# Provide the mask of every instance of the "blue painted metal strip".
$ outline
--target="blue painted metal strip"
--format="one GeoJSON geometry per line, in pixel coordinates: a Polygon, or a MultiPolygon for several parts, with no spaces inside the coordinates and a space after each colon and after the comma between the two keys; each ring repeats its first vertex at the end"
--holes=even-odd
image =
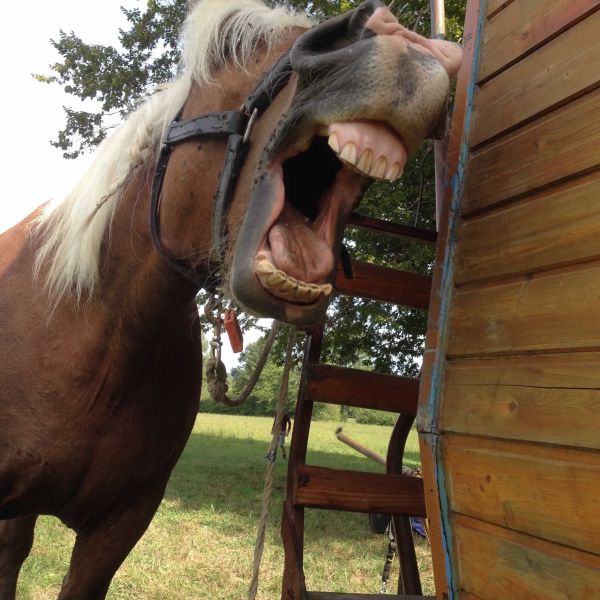
{"type": "Polygon", "coordinates": [[[444,554],[450,600],[459,600],[459,586],[453,575],[452,564],[452,554],[453,542],[449,515],[450,510],[438,431],[438,424],[442,387],[446,363],[446,353],[450,310],[452,302],[457,233],[461,201],[464,193],[465,177],[465,168],[469,153],[468,141],[473,118],[473,107],[476,78],[479,64],[483,30],[486,22],[487,0],[480,0],[472,67],[467,95],[465,119],[457,170],[451,181],[452,199],[446,250],[443,262],[442,280],[440,292],[442,296],[438,321],[438,336],[435,360],[432,371],[432,383],[428,401],[428,411],[430,416],[429,431],[432,435],[432,447],[440,504],[442,543],[444,554]]]}

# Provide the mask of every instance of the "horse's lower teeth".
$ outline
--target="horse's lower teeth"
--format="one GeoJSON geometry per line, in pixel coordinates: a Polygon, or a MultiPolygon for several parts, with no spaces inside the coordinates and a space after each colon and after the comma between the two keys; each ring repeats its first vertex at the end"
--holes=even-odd
{"type": "Polygon", "coordinates": [[[261,258],[255,262],[255,272],[262,285],[273,295],[287,301],[305,303],[311,303],[316,301],[320,296],[327,296],[332,293],[332,288],[331,284],[315,284],[299,281],[278,269],[266,258],[261,258]]]}

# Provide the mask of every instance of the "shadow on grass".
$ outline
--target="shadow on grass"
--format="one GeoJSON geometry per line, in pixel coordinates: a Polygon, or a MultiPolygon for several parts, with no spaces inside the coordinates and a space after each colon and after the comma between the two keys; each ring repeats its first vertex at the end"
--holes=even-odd
{"type": "MultiPolygon", "coordinates": [[[[171,477],[165,498],[176,501],[183,511],[198,511],[233,512],[244,518],[259,511],[263,493],[263,485],[267,464],[265,454],[268,448],[266,443],[252,439],[224,437],[201,433],[193,433],[180,460],[171,477]]],[[[308,464],[361,471],[382,472],[383,468],[362,457],[324,452],[309,452],[308,464]]],[[[287,461],[278,454],[276,463],[273,505],[277,506],[284,499],[287,476],[287,461]]],[[[415,462],[419,462],[419,455],[407,451],[405,459],[415,462]]]]}

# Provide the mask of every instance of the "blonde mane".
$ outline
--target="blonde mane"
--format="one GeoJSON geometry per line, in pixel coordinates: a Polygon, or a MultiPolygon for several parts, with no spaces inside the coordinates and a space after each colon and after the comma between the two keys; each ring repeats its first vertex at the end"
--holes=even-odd
{"type": "Polygon", "coordinates": [[[98,265],[100,248],[129,177],[134,169],[153,157],[168,126],[186,100],[192,84],[210,85],[217,70],[229,62],[244,69],[259,43],[265,43],[272,48],[291,27],[308,27],[312,25],[305,16],[293,14],[282,8],[270,9],[259,0],[199,0],[193,6],[184,24],[181,37],[183,52],[180,73],[175,80],[150,97],[117,128],[97,149],[92,165],[71,191],[59,202],[51,203],[38,220],[34,229],[43,237],[33,269],[37,275],[46,263],[48,268],[45,286],[54,305],[70,291],[78,302],[84,294],[91,294],[97,286],[99,273],[98,265]]]}

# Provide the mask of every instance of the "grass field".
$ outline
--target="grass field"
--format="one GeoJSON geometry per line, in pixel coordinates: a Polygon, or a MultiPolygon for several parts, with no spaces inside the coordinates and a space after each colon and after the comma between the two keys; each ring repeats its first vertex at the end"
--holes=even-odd
{"type": "MultiPolygon", "coordinates": [[[[256,417],[238,417],[203,414],[198,417],[194,431],[170,481],[165,498],[149,529],[116,575],[108,596],[109,600],[240,600],[246,598],[251,574],[255,532],[261,504],[263,480],[272,419],[256,417]]],[[[327,591],[378,592],[381,572],[387,548],[387,537],[370,534],[366,515],[309,510],[306,514],[305,568],[309,589],[327,591]]],[[[18,591],[18,600],[50,600],[56,597],[66,570],[74,535],[55,519],[43,516],[38,523],[34,548],[21,573],[18,591]]],[[[286,482],[286,462],[278,456],[276,467],[276,480],[258,595],[263,600],[279,599],[283,556],[279,535],[280,517],[286,482]]],[[[380,471],[381,467],[362,457],[336,440],[334,433],[337,422],[313,422],[307,463],[317,465],[360,470],[380,471]]],[[[345,423],[344,430],[347,434],[384,455],[391,428],[345,423]]],[[[419,542],[417,550],[425,593],[434,593],[428,546],[425,542],[419,542]]],[[[413,431],[407,445],[406,464],[418,465],[418,442],[413,431]]],[[[394,564],[393,586],[397,572],[394,564]]]]}

